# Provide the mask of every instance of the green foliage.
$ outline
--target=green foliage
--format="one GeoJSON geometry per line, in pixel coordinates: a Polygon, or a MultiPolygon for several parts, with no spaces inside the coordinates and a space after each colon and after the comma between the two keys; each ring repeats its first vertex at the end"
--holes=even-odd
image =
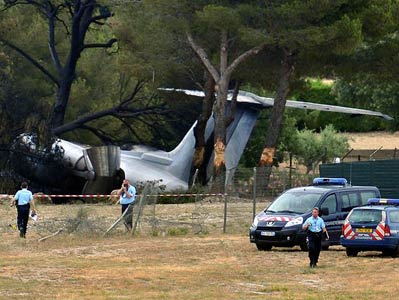
{"type": "Polygon", "coordinates": [[[332,125],[329,125],[317,135],[311,130],[306,129],[299,131],[297,131],[296,138],[297,143],[295,148],[291,150],[302,164],[303,163],[307,168],[308,172],[312,170],[314,165],[315,165],[322,161],[326,162],[331,161],[335,157],[340,157],[348,151],[349,145],[346,137],[338,135],[336,131],[332,125]]]}
{"type": "Polygon", "coordinates": [[[171,197],[159,195],[158,200],[157,198],[157,203],[162,204],[175,204],[190,203],[194,203],[196,200],[196,196],[185,196],[185,191],[174,191],[171,193],[182,194],[182,196],[176,197],[171,197]]]}
{"type": "Polygon", "coordinates": [[[351,82],[339,81],[335,87],[335,92],[340,103],[358,103],[358,102],[366,104],[366,108],[380,111],[386,113],[395,119],[391,121],[376,120],[373,122],[366,122],[362,123],[358,122],[358,127],[366,127],[366,129],[376,130],[386,129],[395,130],[399,130],[399,113],[398,109],[399,103],[399,84],[395,81],[387,81],[383,82],[374,80],[372,76],[362,75],[364,76],[355,77],[351,82]],[[374,122],[375,126],[371,127],[374,122]]]}
{"type": "Polygon", "coordinates": [[[189,230],[185,227],[170,227],[169,229],[168,227],[167,234],[170,236],[176,236],[187,235],[189,230]]]}
{"type": "Polygon", "coordinates": [[[234,34],[239,29],[241,25],[239,16],[237,12],[234,8],[216,5],[206,5],[202,11],[197,12],[198,26],[204,31],[212,30],[223,31],[225,30],[234,34]]]}
{"type": "MultiPolygon", "coordinates": [[[[380,110],[397,117],[399,87],[396,83],[399,59],[399,40],[397,34],[387,34],[397,28],[397,1],[308,0],[304,1],[234,1],[147,0],[128,2],[101,8],[116,12],[108,26],[100,26],[88,33],[87,42],[106,42],[111,36],[119,39],[114,48],[84,51],[80,58],[67,112],[66,121],[114,106],[130,94],[138,79],[150,80],[134,106],[141,109],[146,103],[155,104],[164,101],[159,96],[150,98],[158,86],[198,88],[203,82],[203,68],[188,46],[184,30],[191,29],[204,48],[211,51],[211,59],[217,65],[219,58],[219,36],[221,30],[228,30],[230,41],[230,60],[249,48],[267,41],[268,47],[263,53],[241,65],[232,76],[236,79],[240,79],[246,87],[257,88],[257,94],[273,96],[278,81],[282,47],[299,51],[291,88],[294,99],[380,110]],[[304,83],[304,78],[334,74],[336,71],[342,77],[333,88],[319,82],[304,83]],[[362,72],[354,77],[354,72],[362,72]]],[[[35,67],[13,50],[0,42],[0,143],[9,143],[13,137],[26,130],[40,131],[49,117],[57,90],[35,67]]],[[[169,108],[178,114],[167,116],[137,118],[126,121],[133,127],[133,133],[119,120],[110,116],[87,124],[100,129],[118,144],[151,144],[157,147],[169,149],[175,145],[199,111],[192,100],[172,96],[165,99],[169,108]]],[[[0,37],[12,42],[29,54],[50,70],[54,71],[48,49],[47,21],[29,5],[17,5],[1,13],[0,26],[0,37]]],[[[342,114],[311,111],[289,110],[286,115],[284,129],[281,136],[277,160],[281,160],[284,152],[294,148],[295,128],[319,131],[332,123],[338,131],[361,131],[387,128],[386,124],[373,117],[354,117],[342,114]]],[[[262,111],[241,163],[249,167],[257,165],[264,141],[270,111],[262,111]]],[[[61,61],[65,61],[69,44],[69,36],[61,23],[57,21],[56,42],[61,61]]],[[[73,140],[93,144],[104,143],[89,131],[80,129],[63,136],[73,140]]],[[[70,14],[66,11],[60,17],[66,22],[70,14]]],[[[391,128],[399,128],[396,120],[391,128]]]]}
{"type": "MultiPolygon", "coordinates": [[[[297,120],[296,125],[299,130],[305,128],[318,131],[331,123],[337,131],[362,132],[384,129],[389,123],[376,117],[355,115],[319,111],[287,109],[288,116],[292,116],[297,120]]],[[[328,104],[367,109],[380,110],[375,106],[371,106],[369,101],[365,98],[360,98],[359,95],[351,94],[347,94],[351,88],[343,89],[341,80],[333,84],[328,84],[324,83],[320,80],[308,80],[306,85],[293,94],[293,98],[297,100],[318,103],[328,104]]]]}

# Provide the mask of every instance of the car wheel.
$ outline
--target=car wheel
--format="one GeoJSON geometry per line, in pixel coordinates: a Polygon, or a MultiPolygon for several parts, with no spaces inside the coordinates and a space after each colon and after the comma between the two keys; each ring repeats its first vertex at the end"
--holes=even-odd
{"type": "Polygon", "coordinates": [[[399,256],[399,244],[393,251],[392,249],[391,256],[391,257],[395,258],[399,256]]]}
{"type": "Polygon", "coordinates": [[[358,255],[358,251],[354,249],[346,248],[346,252],[347,256],[352,257],[356,257],[358,255]]]}
{"type": "Polygon", "coordinates": [[[308,244],[305,242],[300,244],[300,248],[301,250],[306,252],[307,250],[308,252],[308,244]]]}
{"type": "Polygon", "coordinates": [[[268,245],[256,244],[257,249],[260,251],[270,251],[272,247],[273,246],[268,245]]]}
{"type": "Polygon", "coordinates": [[[382,253],[383,256],[391,256],[393,253],[393,251],[385,250],[383,250],[382,253]]]}

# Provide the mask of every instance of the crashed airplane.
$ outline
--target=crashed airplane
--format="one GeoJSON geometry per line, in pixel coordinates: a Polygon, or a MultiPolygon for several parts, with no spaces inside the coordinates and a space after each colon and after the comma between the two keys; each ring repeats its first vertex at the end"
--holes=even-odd
{"type": "MultiPolygon", "coordinates": [[[[14,160],[13,167],[15,171],[36,184],[37,189],[50,193],[74,193],[91,194],[108,193],[113,189],[119,187],[121,180],[126,178],[136,185],[149,181],[158,182],[166,187],[166,191],[187,190],[192,173],[192,162],[195,143],[194,130],[195,122],[177,147],[169,152],[154,149],[143,146],[138,146],[129,151],[123,150],[116,146],[108,146],[94,147],[79,144],[60,139],[56,140],[48,157],[40,158],[32,151],[32,155],[16,156],[18,161],[14,160]]],[[[248,92],[240,91],[237,98],[237,106],[234,120],[227,129],[225,160],[227,170],[237,166],[259,114],[260,109],[273,107],[274,100],[270,98],[264,98],[248,92]]],[[[291,108],[306,109],[344,113],[356,115],[369,115],[391,120],[392,118],[387,115],[374,111],[338,106],[288,100],[286,106],[291,108]]],[[[25,148],[24,154],[36,148],[34,136],[24,134],[19,137],[19,141],[25,148]]],[[[214,121],[212,116],[207,123],[205,134],[206,141],[211,139],[214,126],[214,121]]],[[[164,91],[184,93],[191,96],[204,97],[203,93],[199,91],[164,89],[164,91]]],[[[208,178],[212,172],[212,156],[208,162],[207,170],[208,178]]],[[[233,94],[229,94],[230,101],[233,94]]]]}

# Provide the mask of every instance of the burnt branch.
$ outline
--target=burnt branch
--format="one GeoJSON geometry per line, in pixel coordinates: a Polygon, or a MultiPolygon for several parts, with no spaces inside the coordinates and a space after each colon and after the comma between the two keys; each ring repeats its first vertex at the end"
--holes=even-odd
{"type": "Polygon", "coordinates": [[[58,86],[60,85],[58,79],[54,76],[43,66],[36,60],[24,51],[15,45],[7,41],[0,37],[0,42],[1,42],[5,45],[14,50],[25,58],[37,68],[45,75],[54,83],[58,86]]]}
{"type": "Polygon", "coordinates": [[[99,129],[90,126],[84,125],[79,128],[83,129],[88,130],[94,134],[96,136],[103,142],[101,143],[108,144],[113,144],[113,138],[109,136],[103,131],[99,129]]]}
{"type": "MultiPolygon", "coordinates": [[[[153,130],[152,132],[154,136],[155,139],[161,140],[165,137],[161,135],[159,129],[162,124],[159,123],[158,120],[152,120],[152,123],[148,122],[148,121],[143,119],[143,118],[138,117],[137,119],[136,117],[136,121],[140,122],[146,126],[147,127],[153,130]]],[[[165,141],[166,146],[170,148],[170,144],[165,141]]]]}
{"type": "Polygon", "coordinates": [[[83,45],[83,46],[82,50],[90,48],[110,48],[114,45],[113,44],[117,42],[117,39],[113,38],[114,39],[110,39],[107,43],[99,43],[87,44],[83,45]]]}
{"type": "Polygon", "coordinates": [[[120,106],[125,106],[127,105],[134,100],[137,95],[141,90],[143,88],[146,81],[144,80],[138,80],[132,92],[129,96],[129,97],[122,101],[121,100],[120,106]]]}
{"type": "Polygon", "coordinates": [[[70,31],[68,27],[68,26],[65,21],[57,16],[56,15],[56,20],[62,24],[64,28],[67,35],[70,35],[70,31]]]}
{"type": "Polygon", "coordinates": [[[56,52],[55,41],[55,20],[56,20],[55,16],[56,12],[54,12],[48,15],[49,27],[49,41],[48,43],[51,57],[56,68],[59,73],[61,72],[62,68],[57,51],[56,52]]]}
{"type": "Polygon", "coordinates": [[[133,128],[126,120],[122,118],[118,118],[129,130],[135,137],[140,143],[143,143],[143,141],[136,132],[133,128]]]}
{"type": "Polygon", "coordinates": [[[106,19],[111,17],[114,15],[110,12],[108,12],[103,14],[102,14],[91,18],[89,22],[92,23],[94,23],[99,24],[97,23],[103,24],[103,23],[98,21],[102,20],[106,20],[106,19]]]}
{"type": "Polygon", "coordinates": [[[73,121],[58,127],[53,130],[53,135],[60,135],[67,132],[80,128],[85,124],[91,121],[97,120],[104,117],[109,116],[113,116],[119,119],[122,118],[132,118],[144,115],[151,115],[153,114],[160,115],[165,113],[165,110],[161,106],[156,106],[138,109],[134,109],[124,108],[120,106],[117,106],[112,108],[89,114],[73,121]]]}

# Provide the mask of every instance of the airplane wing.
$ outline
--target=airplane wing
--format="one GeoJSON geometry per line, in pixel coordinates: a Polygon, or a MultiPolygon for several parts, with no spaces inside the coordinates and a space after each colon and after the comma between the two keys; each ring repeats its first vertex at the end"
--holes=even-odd
{"type": "MultiPolygon", "coordinates": [[[[302,109],[316,110],[323,111],[344,113],[348,114],[363,115],[367,115],[379,117],[383,118],[386,120],[394,120],[391,116],[384,114],[380,112],[363,109],[348,107],[333,105],[316,103],[301,101],[291,100],[287,100],[286,107],[302,109]]],[[[273,106],[274,102],[273,98],[262,97],[249,92],[240,91],[237,98],[237,102],[242,102],[256,104],[260,105],[264,107],[269,107],[273,106]]],[[[200,97],[204,97],[204,92],[200,91],[180,89],[163,88],[159,90],[169,91],[182,92],[188,95],[193,96],[200,97]]],[[[233,93],[229,93],[228,100],[231,100],[232,94],[233,93]]]]}

